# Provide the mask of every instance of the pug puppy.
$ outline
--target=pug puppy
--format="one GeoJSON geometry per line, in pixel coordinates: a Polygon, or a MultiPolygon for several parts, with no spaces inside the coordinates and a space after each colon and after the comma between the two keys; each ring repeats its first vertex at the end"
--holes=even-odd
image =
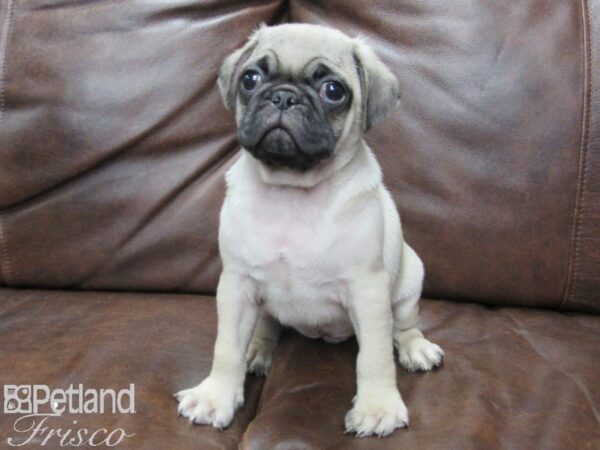
{"type": "Polygon", "coordinates": [[[394,201],[382,183],[382,171],[361,135],[397,109],[400,89],[393,74],[364,43],[331,28],[304,24],[286,24],[258,29],[243,47],[229,56],[220,68],[218,84],[227,109],[235,111],[243,153],[226,174],[227,192],[220,218],[219,243],[223,266],[217,290],[218,330],[211,374],[197,386],[177,393],[179,414],[198,424],[208,424],[221,429],[230,425],[236,409],[243,404],[245,371],[263,375],[268,371],[282,325],[292,327],[306,336],[337,343],[356,334],[359,345],[357,361],[357,393],[345,418],[345,429],[360,436],[374,435],[383,436],[409,424],[408,411],[397,388],[393,348],[397,347],[400,364],[409,371],[429,370],[442,363],[443,349],[426,339],[418,327],[418,307],[424,274],[423,263],[403,238],[400,220],[394,201]]]}

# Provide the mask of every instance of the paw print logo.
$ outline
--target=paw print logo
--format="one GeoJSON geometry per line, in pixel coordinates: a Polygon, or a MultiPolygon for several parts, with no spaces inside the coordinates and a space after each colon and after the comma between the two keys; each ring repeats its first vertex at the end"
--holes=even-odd
{"type": "Polygon", "coordinates": [[[31,413],[31,391],[30,386],[20,385],[4,385],[4,413],[31,413]]]}

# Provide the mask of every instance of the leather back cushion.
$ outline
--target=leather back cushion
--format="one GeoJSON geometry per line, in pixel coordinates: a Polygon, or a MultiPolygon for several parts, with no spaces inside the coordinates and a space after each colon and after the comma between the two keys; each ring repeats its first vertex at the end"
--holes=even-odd
{"type": "Polygon", "coordinates": [[[500,304],[523,305],[600,311],[600,173],[591,168],[600,164],[598,125],[591,129],[600,109],[589,94],[600,95],[585,72],[600,76],[597,56],[600,21],[598,6],[583,10],[587,2],[554,0],[500,2],[493,0],[460,0],[448,2],[434,0],[370,1],[368,7],[360,0],[291,0],[290,20],[330,25],[365,37],[398,76],[403,95],[400,109],[391,120],[366,135],[384,168],[385,180],[399,206],[406,238],[423,258],[426,266],[425,293],[430,296],[500,304]],[[596,45],[594,57],[591,46],[596,45]]]}
{"type": "Polygon", "coordinates": [[[223,172],[237,151],[233,117],[224,110],[216,86],[217,69],[224,55],[241,45],[258,23],[278,21],[282,2],[215,1],[197,2],[182,0],[163,2],[125,1],[38,1],[2,2],[5,63],[3,76],[4,113],[0,127],[0,206],[2,210],[2,274],[9,285],[72,288],[213,292],[220,269],[217,246],[218,212],[224,191],[223,172]]]}
{"type": "Polygon", "coordinates": [[[224,189],[222,175],[237,153],[233,117],[223,109],[215,84],[218,63],[261,22],[302,21],[333,25],[353,35],[362,34],[397,74],[404,95],[399,113],[366,136],[384,167],[385,179],[400,208],[406,237],[426,261],[426,295],[490,303],[600,310],[595,294],[600,288],[599,249],[598,176],[590,170],[599,163],[596,96],[589,73],[598,73],[591,36],[598,21],[576,1],[529,0],[524,2],[407,0],[403,1],[319,1],[261,2],[223,1],[201,2],[75,1],[9,0],[0,4],[0,94],[0,282],[15,286],[213,292],[220,268],[216,241],[219,209],[224,189]]]}

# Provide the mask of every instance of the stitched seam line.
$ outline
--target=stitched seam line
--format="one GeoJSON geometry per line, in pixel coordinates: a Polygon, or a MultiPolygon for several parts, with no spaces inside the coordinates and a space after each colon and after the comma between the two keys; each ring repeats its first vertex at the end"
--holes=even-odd
{"type": "Polygon", "coordinates": [[[0,268],[2,270],[4,281],[6,285],[10,285],[10,280],[12,273],[11,267],[11,263],[10,259],[8,255],[8,247],[7,242],[5,237],[4,216],[0,212],[0,246],[3,259],[2,264],[0,264],[0,268]]]}
{"type": "MultiPolygon", "coordinates": [[[[5,23],[3,34],[0,38],[0,125],[2,125],[5,108],[5,78],[6,58],[12,23],[14,7],[14,0],[8,0],[5,23]]],[[[0,270],[2,270],[4,281],[9,286],[12,275],[11,264],[5,230],[4,214],[0,210],[0,251],[2,258],[0,261],[0,270]]]]}
{"type": "Polygon", "coordinates": [[[589,127],[589,118],[591,107],[591,51],[590,38],[591,28],[589,16],[589,6],[587,0],[582,0],[581,4],[582,12],[582,26],[584,53],[584,105],[582,113],[582,126],[579,155],[578,182],[571,235],[571,245],[568,269],[568,276],[563,298],[561,303],[558,309],[563,309],[573,296],[575,274],[579,266],[580,252],[580,243],[581,229],[580,227],[582,206],[584,201],[586,182],[586,166],[588,149],[589,127]]]}
{"type": "Polygon", "coordinates": [[[13,12],[14,0],[8,0],[4,31],[0,41],[0,113],[0,124],[1,124],[4,116],[5,102],[5,75],[6,57],[10,32],[12,26],[13,12]]]}

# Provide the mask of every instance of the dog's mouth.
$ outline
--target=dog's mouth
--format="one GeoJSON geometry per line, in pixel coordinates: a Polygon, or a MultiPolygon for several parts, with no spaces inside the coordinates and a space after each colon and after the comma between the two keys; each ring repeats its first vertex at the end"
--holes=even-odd
{"type": "Polygon", "coordinates": [[[280,114],[265,117],[260,121],[249,121],[241,126],[238,137],[242,146],[258,159],[266,165],[274,169],[279,169],[283,168],[302,172],[313,169],[332,155],[333,149],[329,148],[325,139],[319,139],[319,133],[306,130],[306,121],[301,121],[280,114]]]}
{"type": "Polygon", "coordinates": [[[270,127],[263,133],[257,144],[254,148],[249,149],[252,154],[269,166],[274,168],[283,167],[294,170],[305,171],[313,169],[321,162],[331,156],[331,152],[326,150],[315,152],[308,152],[299,145],[292,131],[283,125],[279,124],[270,127]]]}
{"type": "Polygon", "coordinates": [[[257,146],[265,149],[268,153],[279,154],[285,154],[298,152],[302,152],[301,148],[297,143],[291,131],[281,124],[277,124],[264,131],[257,145],[257,146]]]}

